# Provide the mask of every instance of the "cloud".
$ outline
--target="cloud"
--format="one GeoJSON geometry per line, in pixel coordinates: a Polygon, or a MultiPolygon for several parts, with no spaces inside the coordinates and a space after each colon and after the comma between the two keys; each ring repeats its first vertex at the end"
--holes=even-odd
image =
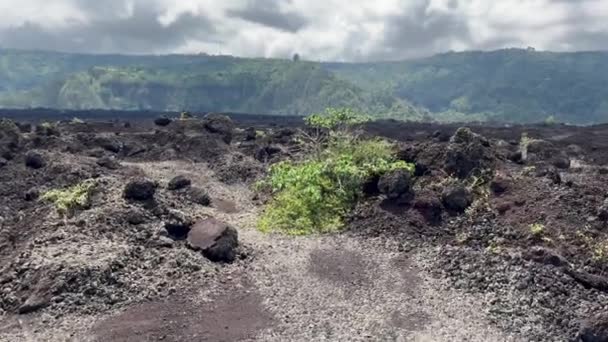
{"type": "Polygon", "coordinates": [[[250,2],[243,8],[231,9],[226,12],[229,17],[240,18],[246,21],[277,29],[295,33],[305,26],[309,21],[302,15],[296,12],[283,10],[278,2],[271,0],[255,0],[250,2]]]}
{"type": "Polygon", "coordinates": [[[96,53],[219,53],[243,56],[288,57],[297,52],[305,59],[354,61],[403,59],[425,56],[450,50],[489,49],[532,46],[538,49],[564,51],[605,49],[608,43],[608,0],[504,0],[498,1],[476,0],[279,0],[123,0],[101,1],[77,0],[20,0],[18,7],[12,0],[0,0],[0,46],[27,49],[44,49],[96,53]]]}

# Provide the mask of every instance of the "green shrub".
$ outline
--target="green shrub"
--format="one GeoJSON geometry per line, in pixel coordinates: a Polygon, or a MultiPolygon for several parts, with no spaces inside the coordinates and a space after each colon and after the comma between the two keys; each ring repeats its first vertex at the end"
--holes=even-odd
{"type": "Polygon", "coordinates": [[[336,129],[340,127],[347,127],[365,122],[369,120],[366,116],[360,114],[349,108],[327,108],[324,113],[318,114],[313,114],[305,118],[305,121],[308,126],[315,128],[336,129]]]}
{"type": "Polygon", "coordinates": [[[92,193],[96,185],[93,181],[85,181],[69,188],[63,190],[57,189],[50,190],[41,195],[41,199],[53,203],[60,215],[65,216],[72,216],[75,210],[82,209],[89,207],[92,193]]]}
{"type": "MultiPolygon", "coordinates": [[[[413,165],[394,159],[391,143],[378,139],[362,139],[353,134],[329,134],[329,140],[324,143],[319,153],[312,154],[300,161],[284,161],[271,166],[267,179],[259,184],[271,190],[273,198],[258,221],[258,228],[265,232],[279,230],[296,235],[300,235],[318,232],[330,232],[340,229],[343,225],[343,219],[359,196],[363,183],[372,176],[380,175],[390,170],[401,168],[412,171],[413,165]]],[[[309,117],[307,121],[317,123],[332,130],[339,126],[348,125],[361,121],[351,112],[333,112],[329,115],[339,113],[339,115],[328,119],[318,115],[314,120],[309,117]]]]}

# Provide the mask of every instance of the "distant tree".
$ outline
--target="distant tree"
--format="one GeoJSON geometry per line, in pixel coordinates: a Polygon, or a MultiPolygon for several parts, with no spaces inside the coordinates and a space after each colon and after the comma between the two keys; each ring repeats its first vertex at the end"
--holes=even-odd
{"type": "Polygon", "coordinates": [[[295,53],[293,56],[292,60],[295,62],[298,62],[300,59],[300,57],[298,53],[295,53]]]}

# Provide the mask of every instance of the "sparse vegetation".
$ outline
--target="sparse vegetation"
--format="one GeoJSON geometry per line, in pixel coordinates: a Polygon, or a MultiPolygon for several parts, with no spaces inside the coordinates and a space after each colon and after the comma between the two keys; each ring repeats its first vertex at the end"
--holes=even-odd
{"type": "Polygon", "coordinates": [[[528,226],[531,234],[534,236],[539,237],[543,235],[545,230],[545,225],[541,223],[535,223],[528,226]]]}
{"type": "Polygon", "coordinates": [[[74,117],[71,121],[72,124],[81,124],[85,123],[85,121],[77,117],[74,117]]]}
{"type": "Polygon", "coordinates": [[[47,201],[53,203],[58,213],[62,216],[72,216],[76,210],[87,208],[90,204],[90,199],[93,191],[96,185],[97,184],[93,181],[88,180],[63,190],[61,189],[56,189],[50,190],[42,194],[41,200],[47,201]]]}
{"type": "Polygon", "coordinates": [[[391,144],[381,139],[363,139],[353,132],[347,133],[349,126],[364,121],[364,117],[349,110],[330,109],[324,114],[312,116],[306,119],[311,127],[328,129],[327,137],[319,148],[312,148],[316,153],[310,153],[301,161],[286,161],[275,164],[270,168],[269,177],[260,185],[269,188],[274,197],[257,224],[261,231],[281,230],[290,234],[300,235],[316,232],[328,232],[340,229],[343,225],[343,219],[359,196],[363,182],[370,177],[381,174],[390,170],[402,168],[412,171],[413,165],[394,159],[391,144]]]}

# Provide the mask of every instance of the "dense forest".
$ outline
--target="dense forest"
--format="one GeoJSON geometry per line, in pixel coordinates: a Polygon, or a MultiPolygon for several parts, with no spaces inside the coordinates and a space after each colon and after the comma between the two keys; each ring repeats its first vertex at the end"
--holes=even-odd
{"type": "Polygon", "coordinates": [[[398,62],[356,63],[324,63],[271,59],[247,59],[228,56],[188,55],[149,56],[87,55],[37,51],[0,50],[0,108],[51,107],[65,109],[88,109],[222,111],[268,114],[303,115],[330,107],[348,106],[375,116],[413,120],[534,122],[547,120],[582,124],[608,121],[608,52],[555,53],[516,49],[482,52],[447,53],[427,58],[398,62]]]}

